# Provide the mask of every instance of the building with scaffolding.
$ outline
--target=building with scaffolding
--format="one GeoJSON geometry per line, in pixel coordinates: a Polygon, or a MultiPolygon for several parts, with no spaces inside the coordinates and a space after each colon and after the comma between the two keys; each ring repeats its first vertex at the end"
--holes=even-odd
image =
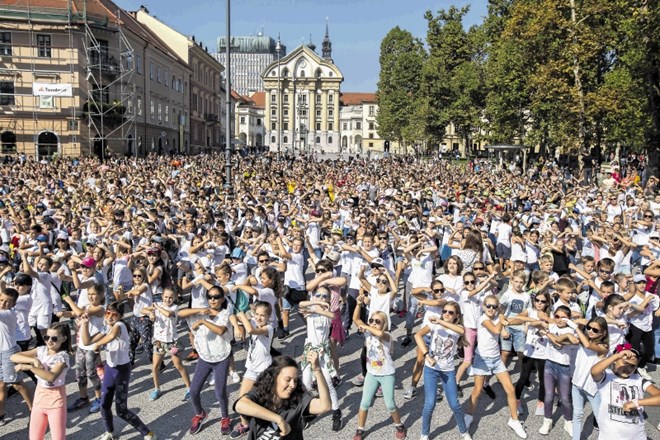
{"type": "Polygon", "coordinates": [[[189,135],[189,85],[190,70],[185,62],[129,14],[109,0],[14,0],[0,5],[0,151],[4,154],[21,153],[37,157],[93,155],[104,158],[109,154],[142,155],[152,152],[186,152],[189,135]]]}

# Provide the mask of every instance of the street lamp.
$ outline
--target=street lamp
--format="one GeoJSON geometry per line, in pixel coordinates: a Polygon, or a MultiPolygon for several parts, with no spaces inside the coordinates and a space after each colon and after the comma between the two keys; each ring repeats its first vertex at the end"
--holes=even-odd
{"type": "Polygon", "coordinates": [[[230,0],[226,0],[226,28],[227,32],[226,43],[226,62],[225,71],[226,75],[225,79],[226,95],[225,136],[225,162],[226,178],[225,189],[227,193],[232,193],[231,166],[231,98],[231,72],[230,49],[231,44],[230,39],[231,34],[230,29],[231,22],[230,15],[230,0]]]}
{"type": "Polygon", "coordinates": [[[277,122],[278,138],[278,156],[281,156],[282,130],[282,122],[283,118],[282,113],[282,106],[281,99],[282,101],[281,86],[280,84],[281,80],[281,53],[282,49],[281,45],[280,36],[278,32],[278,38],[275,50],[277,54],[278,62],[278,66],[277,91],[278,95],[277,102],[278,109],[277,112],[278,118],[277,122]]]}

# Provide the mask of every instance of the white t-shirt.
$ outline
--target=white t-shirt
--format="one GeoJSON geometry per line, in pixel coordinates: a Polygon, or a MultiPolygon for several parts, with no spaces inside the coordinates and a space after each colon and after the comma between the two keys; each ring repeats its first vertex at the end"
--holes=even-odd
{"type": "Polygon", "coordinates": [[[590,349],[580,345],[577,351],[575,362],[575,367],[572,378],[572,383],[577,387],[583,390],[592,396],[596,395],[598,388],[591,374],[591,368],[600,360],[596,352],[590,349]]]}
{"type": "Polygon", "coordinates": [[[643,312],[630,317],[630,324],[645,332],[649,332],[652,331],[653,317],[653,313],[660,305],[657,295],[646,292],[644,298],[641,298],[637,295],[633,296],[628,302],[632,304],[639,305],[644,301],[646,297],[651,296],[653,299],[648,303],[643,312]]]}
{"type": "Polygon", "coordinates": [[[5,352],[16,346],[16,314],[14,310],[0,310],[0,353],[5,352]]]}
{"type": "Polygon", "coordinates": [[[62,387],[65,385],[67,372],[70,366],[70,359],[68,353],[65,351],[61,351],[51,355],[48,354],[48,349],[45,345],[37,348],[36,356],[46,370],[49,371],[56,365],[63,362],[66,366],[53,382],[49,382],[37,375],[37,381],[38,385],[44,388],[49,388],[62,387]]]}
{"type": "Polygon", "coordinates": [[[167,343],[171,343],[175,341],[177,334],[176,327],[178,319],[177,315],[178,307],[175,303],[168,307],[159,301],[158,306],[175,313],[170,317],[165,316],[159,309],[155,309],[155,320],[153,326],[153,340],[167,343]]]}
{"type": "Polygon", "coordinates": [[[312,313],[307,318],[307,337],[306,342],[316,346],[323,344],[326,341],[328,341],[330,330],[331,319],[318,313],[312,313]]]}
{"type": "Polygon", "coordinates": [[[38,276],[34,278],[35,283],[33,284],[31,292],[32,300],[32,306],[29,313],[30,325],[36,325],[36,318],[41,315],[49,316],[49,321],[53,311],[52,301],[50,295],[52,275],[48,272],[38,272],[38,276]]]}
{"type": "Polygon", "coordinates": [[[124,323],[119,321],[112,326],[114,327],[119,327],[120,331],[117,337],[105,346],[107,352],[106,361],[110,367],[115,367],[119,365],[124,365],[130,362],[129,350],[130,348],[130,339],[128,331],[124,323]]]}
{"type": "Polygon", "coordinates": [[[409,278],[409,282],[411,282],[413,288],[429,286],[433,280],[433,263],[434,259],[431,254],[427,254],[419,258],[414,258],[411,262],[411,272],[409,278]]]}
{"type": "Polygon", "coordinates": [[[644,418],[636,408],[629,412],[624,412],[623,404],[629,401],[643,398],[644,392],[652,383],[643,379],[635,373],[628,379],[619,378],[608,369],[602,381],[597,384],[601,400],[598,419],[599,427],[600,427],[598,440],[647,440],[644,418]]]}
{"type": "Polygon", "coordinates": [[[458,349],[457,343],[459,338],[459,334],[441,325],[433,324],[429,323],[428,326],[431,330],[430,334],[431,342],[428,349],[429,355],[436,361],[433,366],[426,359],[425,365],[430,368],[441,371],[454,371],[454,359],[458,349]]]}
{"type": "MultiPolygon", "coordinates": [[[[511,289],[508,289],[502,296],[499,303],[506,308],[504,314],[508,319],[516,316],[526,309],[530,308],[531,302],[530,294],[524,292],[520,293],[515,292],[511,289]]],[[[522,330],[524,326],[520,325],[512,325],[511,328],[522,330]]]]}
{"type": "Polygon", "coordinates": [[[497,244],[502,244],[510,248],[511,246],[512,226],[507,223],[500,223],[497,227],[496,231],[497,239],[497,244]]]}
{"type": "Polygon", "coordinates": [[[368,372],[375,376],[393,375],[395,372],[395,366],[391,356],[391,339],[387,343],[382,341],[367,330],[365,333],[366,355],[366,366],[368,372]]]}
{"type": "MultiPolygon", "coordinates": [[[[250,335],[248,339],[249,346],[246,357],[246,370],[250,370],[259,373],[263,372],[271,364],[272,360],[270,352],[271,342],[273,338],[274,332],[273,326],[268,323],[265,327],[268,331],[267,335],[250,335]]],[[[258,327],[256,322],[253,318],[251,321],[253,328],[258,327]]]]}
{"type": "Polygon", "coordinates": [[[460,293],[464,286],[463,279],[461,275],[454,276],[447,274],[443,274],[435,278],[440,281],[441,281],[446,289],[451,289],[455,292],[446,291],[443,297],[448,300],[459,302],[460,298],[460,293]]]}
{"type": "Polygon", "coordinates": [[[382,294],[378,293],[375,287],[370,290],[369,297],[370,300],[369,305],[369,313],[368,315],[370,319],[373,315],[373,314],[379,311],[384,313],[387,317],[388,324],[386,329],[389,330],[391,323],[390,317],[391,301],[391,297],[389,292],[382,294]]]}
{"type": "MultiPolygon", "coordinates": [[[[500,358],[499,334],[493,334],[483,325],[484,321],[489,320],[488,316],[484,314],[478,319],[477,338],[478,343],[475,351],[483,358],[500,358]]],[[[499,323],[499,316],[491,322],[496,327],[499,323]]]]}
{"type": "MultiPolygon", "coordinates": [[[[134,297],[134,301],[133,314],[136,317],[142,317],[141,312],[144,308],[149,307],[153,303],[152,290],[150,285],[146,283],[143,283],[142,286],[146,286],[146,290],[139,295],[134,297]]],[[[137,288],[138,286],[133,287],[137,288]]]]}
{"type": "MultiPolygon", "coordinates": [[[[564,345],[560,348],[557,348],[553,343],[547,343],[547,357],[546,359],[557,363],[566,366],[570,365],[571,345],[564,345]]],[[[561,328],[554,324],[549,326],[548,332],[556,337],[566,334],[576,335],[575,331],[568,326],[561,328]]]]}
{"type": "Polygon", "coordinates": [[[476,329],[478,328],[478,321],[482,313],[482,302],[487,294],[486,289],[470,297],[468,289],[462,289],[460,295],[461,300],[460,304],[463,317],[463,323],[465,328],[476,329]]]}
{"type": "MultiPolygon", "coordinates": [[[[525,344],[523,348],[523,352],[524,356],[535,359],[547,359],[547,346],[549,342],[546,336],[539,335],[539,328],[527,325],[527,328],[525,344]]],[[[533,319],[538,320],[538,311],[532,308],[528,309],[528,317],[533,319]]]]}
{"type": "Polygon", "coordinates": [[[277,318],[275,310],[277,301],[277,299],[272,289],[268,288],[256,288],[258,295],[258,300],[267,302],[271,304],[271,314],[269,322],[273,327],[277,327],[277,318]]]}
{"type": "MultiPolygon", "coordinates": [[[[206,325],[201,325],[195,333],[194,345],[201,359],[207,362],[219,362],[228,357],[231,353],[231,331],[226,331],[221,335],[211,331],[206,325]]],[[[209,321],[217,326],[227,327],[229,330],[229,310],[226,309],[221,311],[214,317],[204,317],[209,321]]]]}
{"type": "Polygon", "coordinates": [[[296,253],[290,252],[291,259],[287,261],[287,267],[284,276],[284,284],[291,289],[301,290],[305,290],[305,282],[303,268],[304,260],[303,253],[296,253]]]}
{"type": "Polygon", "coordinates": [[[31,339],[31,329],[29,323],[28,316],[32,303],[32,299],[31,295],[27,294],[19,296],[14,307],[14,311],[16,312],[16,341],[26,341],[31,339]]]}

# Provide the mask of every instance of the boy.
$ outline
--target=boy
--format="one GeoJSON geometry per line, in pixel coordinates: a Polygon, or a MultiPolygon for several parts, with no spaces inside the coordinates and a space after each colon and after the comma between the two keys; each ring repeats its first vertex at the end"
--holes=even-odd
{"type": "MultiPolygon", "coordinates": [[[[509,287],[500,300],[501,313],[509,320],[515,317],[530,307],[531,301],[530,297],[525,291],[525,286],[527,279],[525,270],[518,270],[513,273],[509,287]]],[[[522,359],[522,351],[525,343],[526,335],[523,325],[511,325],[506,327],[509,337],[507,338],[501,337],[501,354],[503,362],[507,365],[510,359],[512,350],[518,353],[518,359],[522,359]]]]}

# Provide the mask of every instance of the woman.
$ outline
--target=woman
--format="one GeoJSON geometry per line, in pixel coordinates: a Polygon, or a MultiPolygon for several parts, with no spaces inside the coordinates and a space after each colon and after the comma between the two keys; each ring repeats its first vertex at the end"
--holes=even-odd
{"type": "Polygon", "coordinates": [[[328,387],[318,362],[318,353],[310,352],[307,357],[317,381],[319,397],[315,398],[305,392],[299,379],[301,373],[295,361],[288,356],[279,356],[274,358],[272,364],[259,377],[253,390],[239,398],[234,405],[234,410],[249,419],[249,433],[248,440],[255,440],[261,438],[277,438],[277,435],[286,436],[288,440],[302,440],[304,426],[303,415],[320,415],[330,410],[331,404],[328,387]]]}

